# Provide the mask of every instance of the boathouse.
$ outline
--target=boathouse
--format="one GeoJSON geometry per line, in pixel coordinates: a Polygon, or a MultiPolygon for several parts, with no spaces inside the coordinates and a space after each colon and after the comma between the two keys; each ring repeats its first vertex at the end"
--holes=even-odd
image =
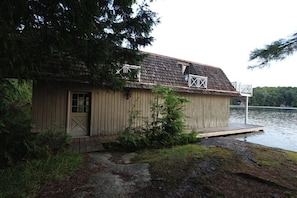
{"type": "MultiPolygon", "coordinates": [[[[142,62],[137,65],[124,65],[123,68],[117,71],[118,75],[134,71],[137,72],[137,80],[129,82],[123,90],[119,91],[114,91],[93,86],[86,82],[64,81],[63,78],[59,79],[40,79],[35,81],[33,88],[32,120],[35,127],[33,131],[37,132],[55,125],[63,126],[72,137],[92,136],[107,137],[115,136],[128,126],[129,111],[134,104],[136,109],[140,110],[140,117],[150,117],[150,105],[153,98],[151,87],[159,84],[165,86],[169,86],[175,89],[180,95],[190,99],[190,103],[186,104],[186,122],[188,130],[199,130],[200,128],[221,127],[228,126],[230,97],[239,95],[230,82],[224,73],[220,68],[152,53],[146,53],[146,56],[142,62]]],[[[143,120],[139,118],[137,125],[143,124],[143,120]]]]}

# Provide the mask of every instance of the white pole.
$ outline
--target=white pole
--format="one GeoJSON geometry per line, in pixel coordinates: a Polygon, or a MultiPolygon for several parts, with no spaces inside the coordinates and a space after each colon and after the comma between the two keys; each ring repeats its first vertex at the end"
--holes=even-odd
{"type": "Polygon", "coordinates": [[[245,126],[247,124],[248,120],[248,96],[246,96],[246,100],[245,109],[245,126]]]}

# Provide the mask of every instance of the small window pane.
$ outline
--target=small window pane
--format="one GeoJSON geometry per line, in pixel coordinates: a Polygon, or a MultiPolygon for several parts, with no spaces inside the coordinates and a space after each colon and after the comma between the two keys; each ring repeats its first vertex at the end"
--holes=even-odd
{"type": "Polygon", "coordinates": [[[77,106],[77,100],[73,100],[72,102],[72,106],[77,106]]]}
{"type": "Polygon", "coordinates": [[[84,104],[84,100],[79,100],[78,102],[78,106],[83,106],[84,104]]]}
{"type": "Polygon", "coordinates": [[[77,94],[73,94],[73,98],[72,96],[73,99],[77,99],[77,94]]]}
{"type": "Polygon", "coordinates": [[[78,112],[82,113],[83,112],[89,112],[90,100],[89,102],[90,98],[90,94],[88,93],[77,93],[72,95],[72,112],[78,112]]]}
{"type": "Polygon", "coordinates": [[[83,106],[79,106],[78,108],[78,112],[84,112],[84,110],[83,106]]]}

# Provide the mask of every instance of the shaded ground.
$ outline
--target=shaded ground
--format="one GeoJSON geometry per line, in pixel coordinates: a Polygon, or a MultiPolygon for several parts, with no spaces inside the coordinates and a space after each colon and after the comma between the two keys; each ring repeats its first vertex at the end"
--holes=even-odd
{"type": "Polygon", "coordinates": [[[221,148],[228,151],[228,155],[211,157],[195,158],[182,169],[178,166],[169,168],[165,167],[161,174],[157,174],[153,172],[149,173],[149,165],[142,163],[132,163],[131,160],[135,155],[135,153],[92,153],[85,156],[85,162],[77,173],[65,181],[55,184],[49,184],[40,191],[38,197],[156,197],[261,197],[297,197],[297,160],[290,160],[290,153],[228,138],[210,138],[202,140],[199,144],[204,145],[210,148],[221,148]]]}
{"type": "Polygon", "coordinates": [[[132,163],[131,160],[135,157],[136,153],[116,153],[98,152],[84,155],[85,161],[78,172],[66,180],[59,183],[52,183],[47,185],[42,188],[37,197],[57,198],[72,197],[78,198],[89,197],[111,198],[114,197],[129,197],[129,195],[147,186],[150,181],[149,165],[144,163],[139,164],[137,163],[132,163]]]}

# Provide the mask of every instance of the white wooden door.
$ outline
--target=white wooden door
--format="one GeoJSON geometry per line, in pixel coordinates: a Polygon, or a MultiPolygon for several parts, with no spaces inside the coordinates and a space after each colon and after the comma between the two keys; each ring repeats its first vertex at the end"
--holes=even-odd
{"type": "Polygon", "coordinates": [[[71,106],[70,113],[70,134],[72,137],[89,136],[89,128],[90,106],[90,102],[91,94],[86,92],[72,92],[70,96],[70,102],[71,106]]]}

